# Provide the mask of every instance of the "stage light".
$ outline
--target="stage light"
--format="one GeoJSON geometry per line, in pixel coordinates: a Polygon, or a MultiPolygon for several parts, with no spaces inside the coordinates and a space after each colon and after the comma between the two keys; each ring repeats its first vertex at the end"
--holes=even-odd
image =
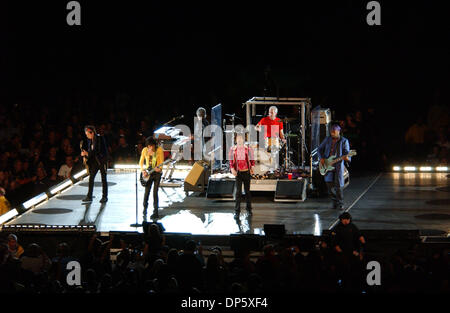
{"type": "Polygon", "coordinates": [[[404,169],[406,171],[416,171],[416,167],[412,166],[405,166],[404,169]]]}
{"type": "Polygon", "coordinates": [[[11,209],[13,210],[10,210],[4,214],[0,216],[0,224],[2,224],[14,217],[18,215],[18,211],[15,209],[11,209]]]}
{"type": "Polygon", "coordinates": [[[175,170],[191,170],[193,166],[191,165],[175,165],[175,170]]]}
{"type": "Polygon", "coordinates": [[[46,225],[24,224],[12,224],[10,225],[2,225],[2,229],[3,231],[7,230],[12,231],[52,231],[59,232],[64,231],[89,232],[96,231],[96,225],[79,226],[81,225],[46,225]]]}
{"type": "Polygon", "coordinates": [[[84,175],[87,174],[87,170],[85,169],[80,172],[74,175],[73,176],[74,179],[78,179],[84,175]]]}
{"type": "Polygon", "coordinates": [[[423,166],[418,169],[422,172],[425,172],[432,171],[432,167],[427,166],[423,166]]]}
{"type": "MultiPolygon", "coordinates": [[[[114,167],[114,169],[140,169],[140,166],[137,164],[115,164],[114,167]]],[[[188,170],[192,169],[192,165],[175,165],[175,170],[188,170]]]]}
{"type": "Polygon", "coordinates": [[[44,192],[23,203],[23,207],[26,209],[28,209],[33,206],[43,201],[48,199],[48,197],[46,193],[44,192]]]}
{"type": "Polygon", "coordinates": [[[135,164],[117,164],[113,166],[115,167],[113,168],[118,169],[140,169],[140,166],[135,164]]]}
{"type": "Polygon", "coordinates": [[[401,167],[399,166],[394,166],[393,169],[395,171],[400,171],[401,169],[401,167]]]}
{"type": "Polygon", "coordinates": [[[50,194],[53,195],[66,188],[72,185],[72,181],[70,180],[68,180],[56,186],[52,189],[50,189],[50,194]]]}
{"type": "Polygon", "coordinates": [[[436,167],[436,171],[448,171],[448,167],[444,166],[439,166],[441,167],[436,167]]]}

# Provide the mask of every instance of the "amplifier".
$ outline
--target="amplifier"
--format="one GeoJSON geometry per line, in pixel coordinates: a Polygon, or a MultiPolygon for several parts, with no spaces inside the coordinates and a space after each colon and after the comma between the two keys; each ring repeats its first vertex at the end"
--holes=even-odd
{"type": "Polygon", "coordinates": [[[329,108],[324,108],[326,109],[320,109],[320,124],[327,124],[331,122],[331,112],[329,108]]]}

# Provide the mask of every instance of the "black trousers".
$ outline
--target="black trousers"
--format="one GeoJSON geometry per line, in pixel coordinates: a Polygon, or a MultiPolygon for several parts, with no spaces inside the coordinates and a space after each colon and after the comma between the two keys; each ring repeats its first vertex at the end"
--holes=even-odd
{"type": "Polygon", "coordinates": [[[161,178],[162,177],[162,173],[153,172],[150,176],[150,177],[145,188],[144,198],[143,203],[144,209],[146,212],[148,205],[148,201],[150,193],[153,184],[153,205],[154,211],[157,211],[159,207],[158,194],[159,187],[161,178]]]}
{"type": "Polygon", "coordinates": [[[328,193],[330,196],[334,207],[342,207],[343,205],[343,189],[340,185],[338,181],[335,172],[334,174],[334,178],[333,182],[326,182],[327,187],[328,189],[328,193]]]}
{"type": "Polygon", "coordinates": [[[106,172],[107,167],[106,163],[101,163],[99,164],[96,160],[92,160],[94,161],[88,163],[89,175],[89,187],[87,196],[92,197],[95,178],[96,174],[100,169],[102,184],[102,189],[103,197],[107,197],[108,195],[107,176],[106,172]]]}
{"type": "Polygon", "coordinates": [[[240,207],[242,195],[242,182],[244,185],[244,187],[246,199],[246,208],[247,210],[251,210],[251,201],[250,186],[250,182],[251,178],[250,171],[238,171],[236,178],[236,195],[235,210],[240,210],[240,207]]]}

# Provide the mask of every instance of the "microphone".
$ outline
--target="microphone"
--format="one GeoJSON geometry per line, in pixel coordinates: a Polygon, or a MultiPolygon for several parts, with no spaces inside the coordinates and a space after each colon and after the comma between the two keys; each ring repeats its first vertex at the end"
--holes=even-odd
{"type": "Polygon", "coordinates": [[[180,116],[173,117],[170,121],[165,124],[167,124],[172,122],[176,120],[184,118],[184,115],[180,115],[180,116]]]}

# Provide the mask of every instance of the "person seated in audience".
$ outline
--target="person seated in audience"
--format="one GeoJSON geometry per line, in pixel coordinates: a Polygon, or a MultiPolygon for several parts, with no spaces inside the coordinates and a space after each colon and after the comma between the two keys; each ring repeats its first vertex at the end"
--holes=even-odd
{"type": "Polygon", "coordinates": [[[0,216],[6,213],[10,210],[11,210],[11,205],[9,201],[5,198],[6,193],[5,189],[2,187],[0,187],[0,216]]]}
{"type": "Polygon", "coordinates": [[[23,247],[18,243],[18,237],[14,234],[9,234],[7,238],[8,240],[8,247],[9,251],[13,257],[18,258],[20,258],[24,251],[23,247]]]}
{"type": "Polygon", "coordinates": [[[58,175],[60,179],[65,179],[69,178],[72,174],[72,171],[74,164],[72,156],[66,156],[65,161],[65,163],[59,168],[58,175]]]}

